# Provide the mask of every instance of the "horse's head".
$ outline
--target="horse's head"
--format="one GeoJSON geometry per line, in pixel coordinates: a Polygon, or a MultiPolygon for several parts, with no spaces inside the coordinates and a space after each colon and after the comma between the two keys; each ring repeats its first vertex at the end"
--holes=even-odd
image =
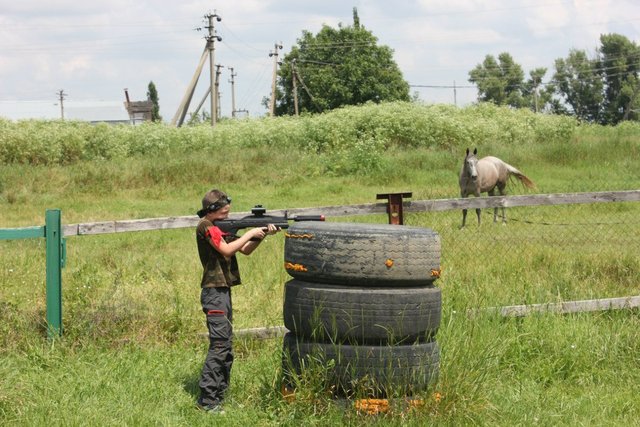
{"type": "Polygon", "coordinates": [[[472,155],[467,147],[464,163],[463,169],[465,175],[474,181],[478,179],[477,164],[478,160],[476,156],[477,154],[477,148],[475,148],[472,155]]]}

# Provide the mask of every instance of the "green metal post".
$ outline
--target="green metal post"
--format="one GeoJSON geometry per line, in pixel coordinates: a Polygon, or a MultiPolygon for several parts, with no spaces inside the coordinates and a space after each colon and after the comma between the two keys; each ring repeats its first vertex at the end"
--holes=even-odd
{"type": "Polygon", "coordinates": [[[45,230],[46,244],[46,315],[48,327],[48,334],[49,338],[62,335],[62,284],[61,271],[63,259],[63,240],[61,224],[61,211],[57,209],[46,210],[45,230]]]}

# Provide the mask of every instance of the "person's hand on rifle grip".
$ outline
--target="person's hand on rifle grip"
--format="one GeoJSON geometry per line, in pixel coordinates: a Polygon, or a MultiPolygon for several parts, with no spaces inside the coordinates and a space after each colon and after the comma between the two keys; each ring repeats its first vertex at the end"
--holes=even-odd
{"type": "Polygon", "coordinates": [[[281,229],[273,224],[268,224],[266,228],[263,228],[263,231],[265,231],[266,235],[273,235],[280,231],[281,229]]]}
{"type": "Polygon", "coordinates": [[[267,233],[267,229],[263,227],[257,227],[255,228],[249,229],[245,234],[249,235],[251,240],[263,240],[267,233]]]}

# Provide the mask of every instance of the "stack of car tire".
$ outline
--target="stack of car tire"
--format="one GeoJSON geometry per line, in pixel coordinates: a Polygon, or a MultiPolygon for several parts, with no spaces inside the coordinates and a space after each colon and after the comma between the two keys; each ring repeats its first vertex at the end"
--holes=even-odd
{"type": "Polygon", "coordinates": [[[407,395],[424,390],[438,377],[440,350],[435,338],[441,319],[441,291],[434,284],[440,273],[440,237],[431,229],[398,225],[378,224],[314,222],[299,222],[292,225],[285,234],[285,267],[292,279],[285,284],[284,305],[284,324],[289,331],[283,339],[283,366],[287,382],[314,363],[325,367],[327,384],[335,390],[350,393],[366,390],[375,398],[400,393],[407,395]]]}

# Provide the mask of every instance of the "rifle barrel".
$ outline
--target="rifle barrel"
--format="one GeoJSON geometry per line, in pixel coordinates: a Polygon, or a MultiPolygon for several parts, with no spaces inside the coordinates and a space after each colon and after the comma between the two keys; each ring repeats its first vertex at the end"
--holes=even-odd
{"type": "Polygon", "coordinates": [[[324,215],[298,215],[293,218],[288,218],[294,221],[325,221],[325,219],[324,215]]]}

